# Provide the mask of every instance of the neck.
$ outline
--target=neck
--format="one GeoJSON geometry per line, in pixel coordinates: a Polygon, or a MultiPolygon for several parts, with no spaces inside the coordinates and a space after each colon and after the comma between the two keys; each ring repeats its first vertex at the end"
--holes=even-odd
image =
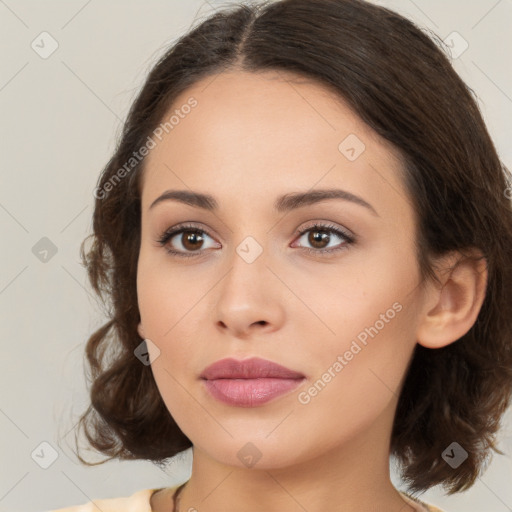
{"type": "MultiPolygon", "coordinates": [[[[389,437],[382,436],[382,425],[377,422],[361,436],[341,441],[335,446],[326,446],[320,455],[302,454],[302,460],[285,467],[261,467],[257,464],[251,468],[223,464],[195,445],[193,449],[193,463],[191,477],[180,494],[178,512],[197,510],[203,512],[233,512],[243,510],[264,510],[268,512],[283,512],[305,510],[312,512],[329,510],[346,511],[372,511],[409,512],[414,510],[400,495],[390,481],[389,466],[389,437]]],[[[385,431],[390,432],[390,423],[385,431]]]]}

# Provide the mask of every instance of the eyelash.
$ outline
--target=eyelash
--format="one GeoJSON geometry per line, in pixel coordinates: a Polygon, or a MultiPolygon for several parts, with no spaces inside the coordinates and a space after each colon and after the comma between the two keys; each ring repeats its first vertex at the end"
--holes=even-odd
{"type": "MultiPolygon", "coordinates": [[[[339,251],[346,250],[348,246],[356,242],[356,237],[349,234],[330,224],[322,224],[316,223],[301,230],[297,230],[296,235],[301,236],[310,231],[318,231],[332,233],[346,241],[341,246],[329,249],[313,249],[306,247],[299,248],[315,255],[328,256],[339,251]]],[[[173,256],[182,257],[196,257],[202,255],[200,251],[189,253],[178,251],[165,246],[176,235],[186,232],[190,232],[209,235],[206,231],[202,230],[191,224],[181,224],[165,231],[156,241],[163,247],[166,247],[166,251],[173,256]]]]}

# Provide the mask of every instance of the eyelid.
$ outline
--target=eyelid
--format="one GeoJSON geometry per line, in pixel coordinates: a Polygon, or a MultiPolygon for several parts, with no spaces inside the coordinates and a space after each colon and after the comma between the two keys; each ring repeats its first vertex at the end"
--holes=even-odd
{"type": "Polygon", "coordinates": [[[316,221],[311,221],[302,227],[300,227],[296,230],[294,234],[302,234],[306,231],[317,228],[318,229],[337,231],[341,232],[346,238],[352,239],[355,241],[357,237],[354,233],[346,228],[331,221],[327,220],[314,220],[316,221]]]}

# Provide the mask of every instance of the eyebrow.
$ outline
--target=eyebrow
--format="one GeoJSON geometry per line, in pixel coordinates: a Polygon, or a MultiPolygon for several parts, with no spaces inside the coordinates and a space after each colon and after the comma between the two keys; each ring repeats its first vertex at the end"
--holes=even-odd
{"type": "MultiPolygon", "coordinates": [[[[360,197],[347,191],[339,189],[322,189],[303,192],[295,192],[286,194],[277,198],[274,204],[274,210],[280,213],[286,212],[320,202],[325,200],[336,199],[348,201],[366,208],[374,215],[380,217],[372,205],[360,197]]],[[[150,210],[160,203],[172,200],[210,211],[215,211],[219,209],[218,203],[212,195],[186,190],[168,190],[153,201],[148,210],[150,210]]]]}

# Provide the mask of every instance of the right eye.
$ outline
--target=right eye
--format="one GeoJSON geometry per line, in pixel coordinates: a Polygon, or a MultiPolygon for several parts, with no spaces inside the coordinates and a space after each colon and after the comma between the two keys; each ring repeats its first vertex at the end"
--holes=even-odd
{"type": "MultiPolygon", "coordinates": [[[[167,252],[172,255],[180,257],[187,257],[198,256],[202,254],[204,249],[203,244],[205,237],[211,238],[204,230],[200,229],[193,225],[179,225],[165,231],[157,240],[159,244],[166,248],[167,252]]],[[[221,244],[216,244],[218,248],[221,244]]]]}

